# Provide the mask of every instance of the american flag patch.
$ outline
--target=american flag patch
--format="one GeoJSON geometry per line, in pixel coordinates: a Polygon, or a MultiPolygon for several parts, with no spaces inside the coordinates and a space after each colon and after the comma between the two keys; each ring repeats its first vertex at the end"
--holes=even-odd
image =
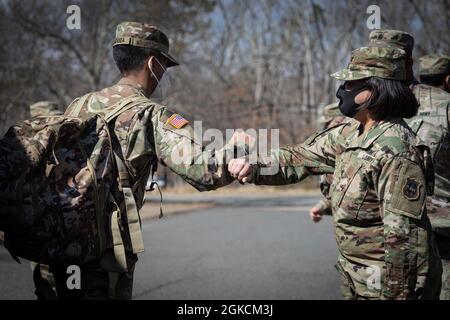
{"type": "Polygon", "coordinates": [[[179,129],[181,128],[185,125],[189,123],[189,121],[182,117],[182,116],[178,114],[174,114],[167,120],[166,124],[167,123],[174,127],[174,128],[179,129]]]}

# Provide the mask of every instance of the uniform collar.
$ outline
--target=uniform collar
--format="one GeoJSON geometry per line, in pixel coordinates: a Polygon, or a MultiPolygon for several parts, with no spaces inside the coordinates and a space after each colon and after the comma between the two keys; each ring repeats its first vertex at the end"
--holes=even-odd
{"type": "Polygon", "coordinates": [[[121,78],[117,84],[118,85],[124,85],[129,86],[139,91],[145,95],[146,97],[147,95],[144,89],[141,84],[134,80],[129,78],[124,77],[122,78],[121,78]]]}
{"type": "Polygon", "coordinates": [[[391,119],[387,120],[383,120],[378,122],[367,132],[358,136],[359,132],[359,129],[355,130],[353,134],[349,138],[349,142],[345,149],[358,148],[367,149],[371,147],[371,146],[380,136],[384,134],[384,132],[394,125],[404,120],[401,119],[391,119]]]}

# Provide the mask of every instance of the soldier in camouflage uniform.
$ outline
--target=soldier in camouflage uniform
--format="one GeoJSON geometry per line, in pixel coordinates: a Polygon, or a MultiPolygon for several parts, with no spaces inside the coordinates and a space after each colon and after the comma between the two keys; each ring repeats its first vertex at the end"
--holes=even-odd
{"type": "MultiPolygon", "coordinates": [[[[370,43],[376,45],[387,45],[399,48],[406,52],[406,76],[408,85],[415,85],[419,83],[414,76],[412,69],[413,63],[412,56],[412,52],[414,44],[414,38],[409,33],[397,30],[383,29],[372,31],[369,36],[370,43]]],[[[321,191],[325,198],[318,202],[310,211],[311,219],[315,222],[322,220],[322,215],[331,215],[331,207],[329,191],[332,181],[332,175],[328,174],[320,177],[320,185],[321,191]]],[[[330,122],[328,126],[325,129],[345,120],[345,118],[341,118],[342,114],[338,113],[334,121],[330,122]]],[[[337,109],[339,113],[338,104],[337,102],[327,106],[332,111],[337,109]]]]}
{"type": "Polygon", "coordinates": [[[450,249],[450,203],[450,181],[449,170],[450,148],[448,123],[449,115],[448,107],[450,83],[445,81],[450,72],[448,70],[448,56],[433,54],[420,58],[420,84],[414,76],[412,67],[413,63],[412,55],[414,44],[414,38],[409,34],[403,31],[383,29],[372,31],[369,37],[371,43],[383,43],[403,49],[407,54],[407,80],[410,87],[419,103],[419,110],[417,116],[405,121],[426,145],[431,149],[435,171],[435,188],[433,197],[427,199],[428,214],[436,236],[443,264],[443,281],[441,299],[450,300],[450,267],[448,262],[450,249]],[[428,83],[423,83],[424,79],[428,83]]]}
{"type": "Polygon", "coordinates": [[[414,86],[413,91],[420,104],[419,111],[416,117],[408,119],[408,123],[415,133],[430,147],[434,165],[435,179],[434,195],[428,198],[427,207],[431,223],[435,233],[443,266],[441,300],[450,300],[450,130],[449,124],[450,118],[450,56],[438,54],[431,54],[420,58],[420,76],[421,84],[414,86]]]}
{"type": "MultiPolygon", "coordinates": [[[[329,193],[333,178],[333,174],[328,174],[320,176],[320,189],[324,197],[315,205],[310,209],[310,216],[312,220],[316,223],[322,220],[323,215],[332,215],[331,200],[331,196],[329,193]]],[[[341,113],[339,109],[338,102],[335,102],[324,107],[323,114],[318,121],[322,126],[323,130],[333,127],[341,123],[346,120],[346,117],[341,113]]]]}
{"type": "MultiPolygon", "coordinates": [[[[228,184],[233,181],[226,168],[225,156],[227,152],[235,150],[235,145],[227,144],[222,150],[205,151],[201,143],[193,133],[193,129],[184,117],[149,99],[159,86],[166,69],[178,65],[177,61],[169,54],[169,41],[166,35],[156,27],[144,23],[124,22],[117,26],[115,39],[113,43],[113,57],[123,77],[117,84],[99,91],[89,94],[75,100],[66,110],[65,115],[76,115],[81,116],[86,113],[103,111],[114,105],[135,97],[140,101],[145,101],[145,108],[136,105],[117,116],[112,129],[121,148],[127,173],[119,170],[119,191],[113,190],[120,200],[120,186],[131,187],[139,211],[143,204],[146,182],[158,163],[165,165],[197,189],[201,191],[212,190],[228,184]]],[[[81,270],[81,290],[70,290],[66,287],[67,265],[52,265],[50,270],[54,273],[59,299],[104,299],[108,298],[128,299],[132,297],[133,274],[138,252],[143,252],[142,239],[133,232],[125,217],[119,217],[117,222],[111,222],[111,229],[106,239],[107,249],[100,260],[80,266],[81,270]],[[123,244],[115,240],[118,233],[123,244]]],[[[125,202],[115,204],[120,208],[129,204],[125,202]]]]}
{"type": "Polygon", "coordinates": [[[250,164],[244,159],[231,160],[229,166],[230,174],[243,182],[251,182],[261,185],[279,185],[299,182],[310,175],[335,173],[331,189],[331,197],[336,239],[339,251],[337,267],[347,288],[343,296],[358,299],[435,299],[439,297],[442,267],[426,210],[425,201],[430,188],[429,174],[426,170],[422,153],[415,136],[401,118],[413,116],[417,110],[417,103],[413,95],[403,83],[405,79],[405,51],[396,48],[370,46],[353,51],[351,61],[347,68],[331,76],[347,82],[337,91],[341,98],[340,107],[344,114],[349,115],[345,108],[350,103],[358,106],[352,117],[358,120],[341,124],[314,135],[299,145],[273,150],[270,156],[258,158],[258,164],[250,164]],[[386,92],[390,97],[375,106],[372,101],[381,102],[377,97],[385,84],[401,90],[402,94],[386,92]],[[386,114],[378,118],[382,109],[386,114]]]}

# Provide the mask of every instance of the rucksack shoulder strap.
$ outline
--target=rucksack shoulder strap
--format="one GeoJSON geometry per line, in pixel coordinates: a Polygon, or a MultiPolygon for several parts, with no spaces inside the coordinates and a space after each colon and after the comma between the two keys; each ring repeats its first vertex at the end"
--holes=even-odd
{"type": "Polygon", "coordinates": [[[93,93],[89,93],[73,101],[69,106],[65,114],[67,116],[75,117],[79,117],[80,113],[82,108],[91,96],[92,94],[93,93]]]}
{"type": "Polygon", "coordinates": [[[144,251],[144,246],[141,228],[139,215],[135,198],[132,191],[130,177],[127,169],[120,155],[113,148],[113,152],[118,172],[119,186],[123,194],[123,198],[125,203],[125,208],[128,226],[131,242],[133,253],[139,253],[144,251]]]}
{"type": "Polygon", "coordinates": [[[117,104],[106,109],[98,114],[103,117],[108,124],[110,122],[121,114],[137,106],[141,106],[144,107],[152,105],[153,103],[151,100],[140,94],[135,94],[137,95],[132,95],[121,100],[117,104]]]}

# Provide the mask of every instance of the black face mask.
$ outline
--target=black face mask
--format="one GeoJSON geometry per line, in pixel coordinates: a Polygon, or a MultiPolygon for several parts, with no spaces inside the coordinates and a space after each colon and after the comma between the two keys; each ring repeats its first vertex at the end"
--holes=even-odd
{"type": "Polygon", "coordinates": [[[346,91],[343,84],[337,89],[336,97],[340,100],[339,105],[340,110],[345,116],[353,118],[359,110],[360,105],[355,102],[355,97],[361,92],[367,89],[367,84],[361,84],[361,86],[354,89],[350,91],[346,91]]]}

